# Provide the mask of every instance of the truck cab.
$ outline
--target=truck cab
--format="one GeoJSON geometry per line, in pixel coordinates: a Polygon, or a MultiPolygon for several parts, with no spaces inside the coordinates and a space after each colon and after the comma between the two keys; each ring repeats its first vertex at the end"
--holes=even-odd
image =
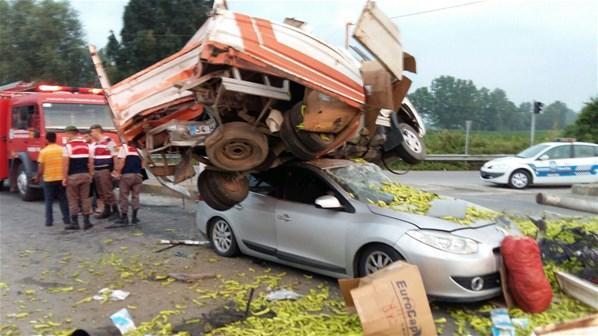
{"type": "Polygon", "coordinates": [[[4,185],[5,180],[8,180],[11,191],[18,191],[23,200],[28,201],[39,199],[41,195],[40,185],[33,183],[33,177],[37,174],[38,164],[37,160],[40,151],[46,144],[45,136],[47,131],[53,131],[57,133],[57,143],[63,146],[66,142],[65,127],[72,124],[85,132],[93,124],[101,124],[109,136],[117,140],[117,135],[113,125],[109,108],[102,90],[94,88],[76,88],[64,86],[19,82],[0,86],[0,186],[4,185]]]}

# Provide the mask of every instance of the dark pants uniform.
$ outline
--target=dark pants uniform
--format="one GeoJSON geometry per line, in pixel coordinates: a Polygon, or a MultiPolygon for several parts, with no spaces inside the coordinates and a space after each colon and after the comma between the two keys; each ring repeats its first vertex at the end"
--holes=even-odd
{"type": "Polygon", "coordinates": [[[128,212],[129,202],[129,194],[131,194],[131,200],[130,204],[132,210],[137,210],[140,206],[139,195],[141,191],[142,182],[143,182],[141,174],[128,173],[130,174],[123,174],[120,179],[119,189],[120,188],[119,198],[121,214],[125,216],[128,212]]]}
{"type": "Polygon", "coordinates": [[[106,205],[112,206],[116,204],[116,200],[113,191],[113,187],[112,178],[111,174],[110,169],[102,169],[100,170],[96,170],[94,174],[94,178],[95,186],[97,193],[99,197],[104,203],[106,205]]]}
{"type": "Polygon", "coordinates": [[[53,181],[49,182],[43,182],[43,188],[45,205],[46,215],[46,225],[53,225],[53,206],[54,200],[58,200],[64,224],[69,224],[70,222],[68,205],[65,193],[65,189],[62,185],[62,181],[53,181]]]}
{"type": "Polygon", "coordinates": [[[68,175],[67,189],[66,187],[70,214],[73,216],[79,215],[80,210],[83,215],[91,215],[91,198],[89,197],[91,180],[89,173],[79,173],[77,174],[68,175]]]}

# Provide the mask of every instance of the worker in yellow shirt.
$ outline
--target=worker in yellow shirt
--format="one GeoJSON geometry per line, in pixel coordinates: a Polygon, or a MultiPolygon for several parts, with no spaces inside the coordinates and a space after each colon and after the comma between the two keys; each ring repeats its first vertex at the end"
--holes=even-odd
{"type": "Polygon", "coordinates": [[[57,137],[55,132],[47,132],[46,136],[47,144],[40,152],[38,157],[39,167],[35,182],[43,181],[43,187],[46,213],[45,226],[53,226],[53,204],[54,200],[58,200],[63,219],[63,223],[66,225],[65,229],[69,229],[70,225],[70,220],[67,200],[64,186],[62,184],[64,175],[63,168],[63,147],[55,143],[57,137]]]}

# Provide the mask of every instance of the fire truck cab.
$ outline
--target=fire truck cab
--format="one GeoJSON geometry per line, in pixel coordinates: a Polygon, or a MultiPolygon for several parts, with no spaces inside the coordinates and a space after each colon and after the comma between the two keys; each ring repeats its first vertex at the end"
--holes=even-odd
{"type": "Polygon", "coordinates": [[[57,144],[63,144],[67,141],[64,132],[65,126],[72,125],[87,131],[92,124],[100,124],[107,130],[107,134],[116,140],[117,138],[109,108],[102,90],[94,88],[75,88],[63,86],[20,82],[0,86],[0,189],[4,186],[6,180],[8,180],[11,191],[18,191],[24,201],[32,201],[41,198],[40,185],[33,183],[33,178],[37,173],[38,164],[37,160],[39,152],[46,144],[45,136],[47,131],[53,131],[57,133],[57,144]]]}

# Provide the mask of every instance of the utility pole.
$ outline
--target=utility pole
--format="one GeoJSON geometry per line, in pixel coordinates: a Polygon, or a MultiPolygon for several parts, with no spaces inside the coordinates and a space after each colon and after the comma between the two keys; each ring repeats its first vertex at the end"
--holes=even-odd
{"type": "Polygon", "coordinates": [[[466,133],[465,138],[465,155],[468,155],[469,153],[469,140],[470,132],[472,121],[470,120],[466,120],[465,123],[465,129],[466,133]]]}

